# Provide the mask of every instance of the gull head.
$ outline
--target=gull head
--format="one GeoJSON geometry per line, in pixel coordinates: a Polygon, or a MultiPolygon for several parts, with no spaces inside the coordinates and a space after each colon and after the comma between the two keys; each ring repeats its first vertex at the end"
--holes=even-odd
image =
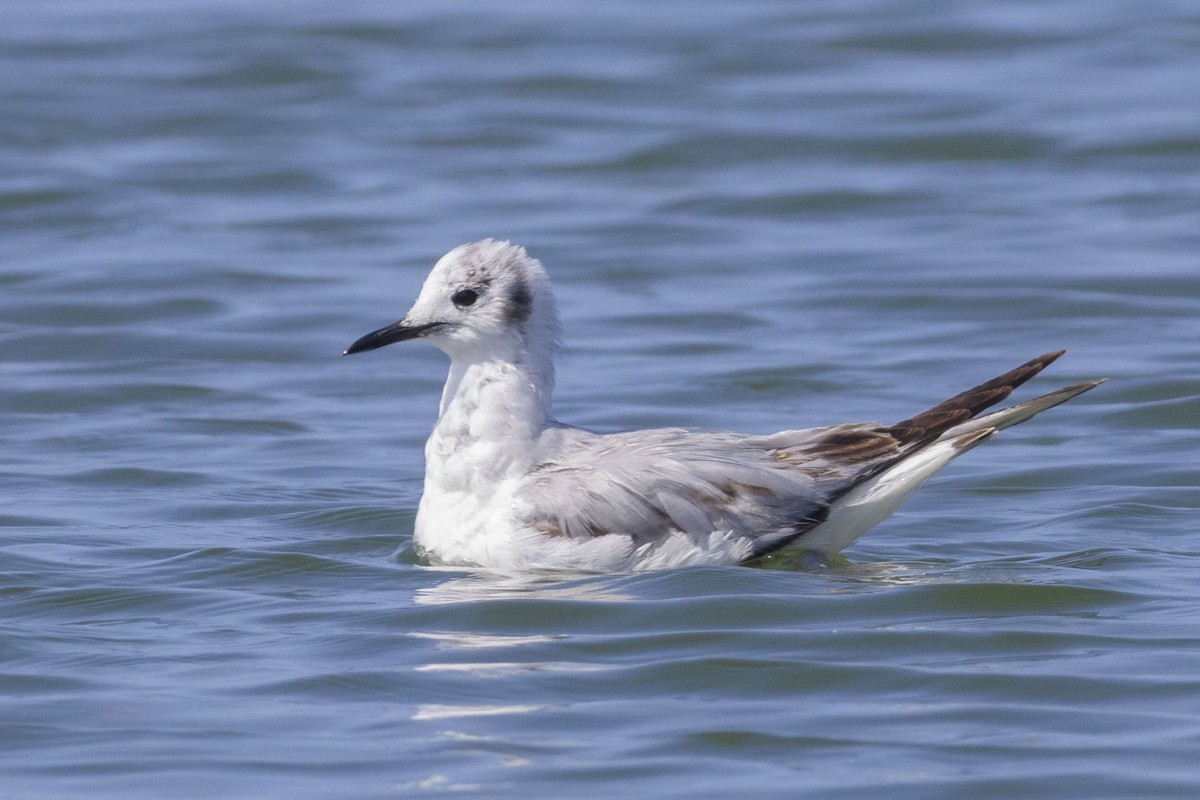
{"type": "Polygon", "coordinates": [[[548,359],[558,339],[558,320],[548,279],[540,262],[528,256],[524,248],[506,242],[487,239],[454,248],[437,262],[426,279],[415,303],[402,320],[359,338],[345,350],[345,356],[410,339],[424,339],[459,361],[548,359]]]}

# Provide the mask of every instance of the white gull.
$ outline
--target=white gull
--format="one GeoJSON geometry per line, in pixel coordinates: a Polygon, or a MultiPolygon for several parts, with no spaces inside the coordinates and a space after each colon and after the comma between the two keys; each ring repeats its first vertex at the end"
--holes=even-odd
{"type": "Polygon", "coordinates": [[[455,248],[437,262],[404,319],[359,338],[344,353],[350,355],[408,339],[425,339],[452,358],[437,422],[427,442],[425,483],[415,524],[414,547],[432,563],[516,570],[543,568],[622,570],[746,562],[787,547],[838,552],[893,512],[903,499],[948,462],[997,432],[1095,387],[1102,381],[1085,381],[980,417],[1063,353],[1051,352],[893,425],[853,423],[759,435],[668,428],[600,434],[562,424],[550,416],[559,325],[552,290],[542,265],[522,248],[503,241],[485,240],[455,248]]]}

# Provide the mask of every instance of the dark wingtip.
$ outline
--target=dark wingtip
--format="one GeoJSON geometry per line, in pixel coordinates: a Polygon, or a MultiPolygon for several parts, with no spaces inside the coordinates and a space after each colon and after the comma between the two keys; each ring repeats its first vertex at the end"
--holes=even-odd
{"type": "Polygon", "coordinates": [[[1066,352],[1066,348],[1042,354],[1007,372],[946,400],[922,413],[891,426],[894,430],[924,429],[924,439],[935,439],[956,423],[953,413],[966,411],[964,419],[969,419],[1006,398],[1017,388],[1042,371],[1066,352]]]}

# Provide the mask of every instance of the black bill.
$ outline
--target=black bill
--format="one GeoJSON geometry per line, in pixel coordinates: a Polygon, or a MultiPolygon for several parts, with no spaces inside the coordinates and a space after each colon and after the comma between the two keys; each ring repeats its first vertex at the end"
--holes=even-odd
{"type": "Polygon", "coordinates": [[[343,356],[373,350],[393,343],[421,337],[443,323],[435,322],[418,325],[406,325],[401,321],[369,333],[356,340],[344,351],[343,356]]]}

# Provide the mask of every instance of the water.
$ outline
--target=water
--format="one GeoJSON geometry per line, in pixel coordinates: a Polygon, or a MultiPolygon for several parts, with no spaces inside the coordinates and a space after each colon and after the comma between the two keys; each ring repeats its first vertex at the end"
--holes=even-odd
{"type": "Polygon", "coordinates": [[[1200,795],[1200,636],[1197,632],[1200,209],[1200,14],[1193,3],[751,2],[737,3],[253,3],[17,2],[0,6],[0,488],[0,796],[19,798],[673,797],[1180,798],[1200,795]],[[427,434],[446,363],[418,344],[342,360],[341,348],[403,312],[432,260],[455,244],[488,235],[515,239],[543,260],[557,282],[566,329],[557,414],[598,430],[664,424],[760,431],[857,419],[896,420],[1047,349],[1071,348],[1034,389],[1107,375],[1111,383],[966,455],[839,560],[625,575],[499,577],[421,567],[408,549],[427,434]]]}

